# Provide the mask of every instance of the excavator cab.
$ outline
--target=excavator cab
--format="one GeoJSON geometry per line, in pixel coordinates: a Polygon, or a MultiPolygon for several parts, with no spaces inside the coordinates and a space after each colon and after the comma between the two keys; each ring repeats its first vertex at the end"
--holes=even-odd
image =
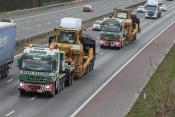
{"type": "Polygon", "coordinates": [[[83,31],[81,27],[82,22],[80,19],[74,18],[62,18],[61,20],[60,27],[56,28],[52,31],[52,36],[49,37],[49,46],[51,46],[54,48],[60,48],[58,49],[65,52],[65,62],[70,65],[73,65],[75,68],[74,73],[74,77],[80,78],[84,75],[88,73],[89,71],[93,70],[94,63],[95,59],[95,44],[96,46],[95,40],[88,36],[85,36],[81,33],[83,33],[83,31]]]}
{"type": "Polygon", "coordinates": [[[133,30],[137,30],[137,32],[140,32],[141,31],[140,24],[140,20],[133,11],[132,9],[120,9],[114,8],[113,13],[113,17],[121,19],[128,21],[130,20],[132,24],[132,28],[133,30]]]}

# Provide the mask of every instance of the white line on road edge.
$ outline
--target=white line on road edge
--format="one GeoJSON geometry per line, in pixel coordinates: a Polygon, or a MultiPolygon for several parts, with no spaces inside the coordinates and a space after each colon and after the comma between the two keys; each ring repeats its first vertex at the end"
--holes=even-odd
{"type": "Polygon", "coordinates": [[[169,24],[165,29],[160,32],[151,40],[142,48],[130,59],[126,62],[128,63],[126,63],[117,71],[101,86],[97,91],[93,93],[94,94],[90,96],[74,113],[71,113],[73,114],[69,117],[75,117],[88,103],[102,90],[114,77],[128,65],[134,58],[138,55],[149,45],[155,40],[156,40],[156,38],[162,34],[164,32],[172,25],[175,23],[175,21],[173,21],[173,22],[169,24]]]}
{"type": "Polygon", "coordinates": [[[15,79],[9,79],[11,80],[8,80],[5,82],[9,83],[15,79]]]}
{"type": "Polygon", "coordinates": [[[14,110],[5,115],[7,117],[14,113],[15,111],[14,110]]]}

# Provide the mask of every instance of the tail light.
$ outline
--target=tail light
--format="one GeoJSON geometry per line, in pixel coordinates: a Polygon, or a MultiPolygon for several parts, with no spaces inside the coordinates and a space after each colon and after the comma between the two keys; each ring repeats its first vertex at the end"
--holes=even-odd
{"type": "Polygon", "coordinates": [[[102,36],[100,36],[100,42],[102,45],[105,41],[105,38],[102,36]]]}
{"type": "Polygon", "coordinates": [[[121,43],[120,39],[115,42],[116,45],[120,45],[121,43]]]}

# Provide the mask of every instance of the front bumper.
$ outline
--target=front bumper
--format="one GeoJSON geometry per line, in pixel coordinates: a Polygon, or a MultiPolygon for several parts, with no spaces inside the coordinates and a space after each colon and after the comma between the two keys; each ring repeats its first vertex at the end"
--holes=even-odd
{"type": "Polygon", "coordinates": [[[53,88],[53,84],[52,83],[48,84],[49,83],[44,84],[30,83],[22,82],[20,81],[18,85],[18,89],[21,91],[29,92],[44,93],[48,93],[52,92],[53,88]]]}

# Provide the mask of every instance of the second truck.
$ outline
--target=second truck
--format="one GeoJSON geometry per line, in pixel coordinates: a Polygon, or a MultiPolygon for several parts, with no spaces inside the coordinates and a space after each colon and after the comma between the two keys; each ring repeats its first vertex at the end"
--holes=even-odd
{"type": "Polygon", "coordinates": [[[114,15],[110,18],[105,18],[103,21],[101,28],[100,43],[100,47],[102,48],[106,47],[121,48],[126,44],[127,44],[132,41],[136,40],[137,36],[137,33],[140,32],[141,28],[140,27],[140,22],[139,18],[136,17],[136,15],[134,15],[131,9],[114,9],[113,14],[114,15]]]}

